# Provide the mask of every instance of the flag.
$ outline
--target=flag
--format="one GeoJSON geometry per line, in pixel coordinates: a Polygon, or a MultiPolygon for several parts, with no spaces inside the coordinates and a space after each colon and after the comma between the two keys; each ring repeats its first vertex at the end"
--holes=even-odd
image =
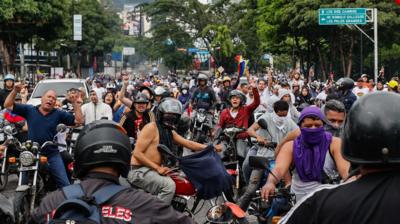
{"type": "Polygon", "coordinates": [[[245,74],[247,68],[248,62],[248,60],[244,60],[242,56],[241,55],[237,55],[235,58],[235,59],[238,63],[238,81],[243,75],[244,74],[245,74]]]}

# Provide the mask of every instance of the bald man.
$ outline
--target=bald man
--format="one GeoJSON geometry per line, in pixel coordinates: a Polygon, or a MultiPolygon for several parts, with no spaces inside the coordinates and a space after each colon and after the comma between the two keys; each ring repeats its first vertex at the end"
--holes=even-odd
{"type": "MultiPolygon", "coordinates": [[[[57,98],[57,93],[53,90],[49,90],[44,93],[41,99],[41,104],[37,106],[14,103],[16,95],[20,92],[24,85],[20,83],[16,83],[13,89],[7,97],[4,103],[4,107],[8,110],[26,119],[28,126],[28,139],[41,145],[47,141],[52,141],[57,133],[56,128],[58,124],[62,123],[68,126],[71,126],[84,123],[81,109],[82,99],[75,97],[70,99],[74,109],[75,115],[61,110],[55,109],[57,98]]],[[[49,146],[42,151],[45,156],[47,156],[49,164],[49,171],[53,178],[59,188],[66,186],[70,184],[60,153],[57,146],[49,146]]],[[[27,185],[27,179],[23,178],[22,183],[27,185]]]]}

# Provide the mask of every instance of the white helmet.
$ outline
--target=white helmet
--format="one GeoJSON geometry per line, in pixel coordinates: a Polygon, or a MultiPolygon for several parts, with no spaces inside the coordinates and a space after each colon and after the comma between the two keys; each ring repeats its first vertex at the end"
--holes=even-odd
{"type": "Polygon", "coordinates": [[[109,82],[108,84],[107,82],[106,89],[115,89],[116,87],[114,83],[109,82]]]}
{"type": "Polygon", "coordinates": [[[159,96],[164,94],[166,92],[165,88],[161,86],[157,86],[154,91],[155,95],[159,96]]]}

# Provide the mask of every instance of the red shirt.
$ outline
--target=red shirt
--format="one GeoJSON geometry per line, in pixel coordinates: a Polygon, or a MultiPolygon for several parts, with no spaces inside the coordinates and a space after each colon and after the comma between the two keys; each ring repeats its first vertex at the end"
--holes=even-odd
{"type": "MultiPolygon", "coordinates": [[[[224,128],[228,126],[233,125],[236,127],[239,127],[248,128],[248,122],[249,118],[253,113],[255,109],[259,106],[260,102],[260,97],[257,88],[253,88],[253,92],[254,98],[253,102],[249,105],[240,107],[237,114],[235,118],[232,117],[230,113],[230,108],[228,108],[224,109],[221,113],[219,122],[218,127],[224,128]]],[[[236,138],[243,139],[244,139],[248,137],[248,135],[246,131],[243,132],[238,134],[236,138]]]]}

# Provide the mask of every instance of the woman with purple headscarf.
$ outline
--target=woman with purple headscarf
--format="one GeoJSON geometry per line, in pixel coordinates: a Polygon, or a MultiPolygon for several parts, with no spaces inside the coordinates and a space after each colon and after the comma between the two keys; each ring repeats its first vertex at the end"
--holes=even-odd
{"type": "Polygon", "coordinates": [[[283,146],[276,159],[276,166],[272,171],[273,175],[269,175],[267,183],[262,187],[262,197],[268,199],[269,194],[274,194],[275,186],[292,167],[293,169],[291,188],[291,192],[295,194],[297,201],[307,194],[311,192],[323,183],[324,175],[333,169],[336,169],[342,178],[347,177],[349,168],[349,162],[343,159],[341,152],[341,139],[334,137],[329,133],[325,131],[323,127],[324,123],[324,116],[318,107],[311,106],[303,109],[299,119],[299,125],[302,133],[293,141],[288,142],[283,146]]]}

